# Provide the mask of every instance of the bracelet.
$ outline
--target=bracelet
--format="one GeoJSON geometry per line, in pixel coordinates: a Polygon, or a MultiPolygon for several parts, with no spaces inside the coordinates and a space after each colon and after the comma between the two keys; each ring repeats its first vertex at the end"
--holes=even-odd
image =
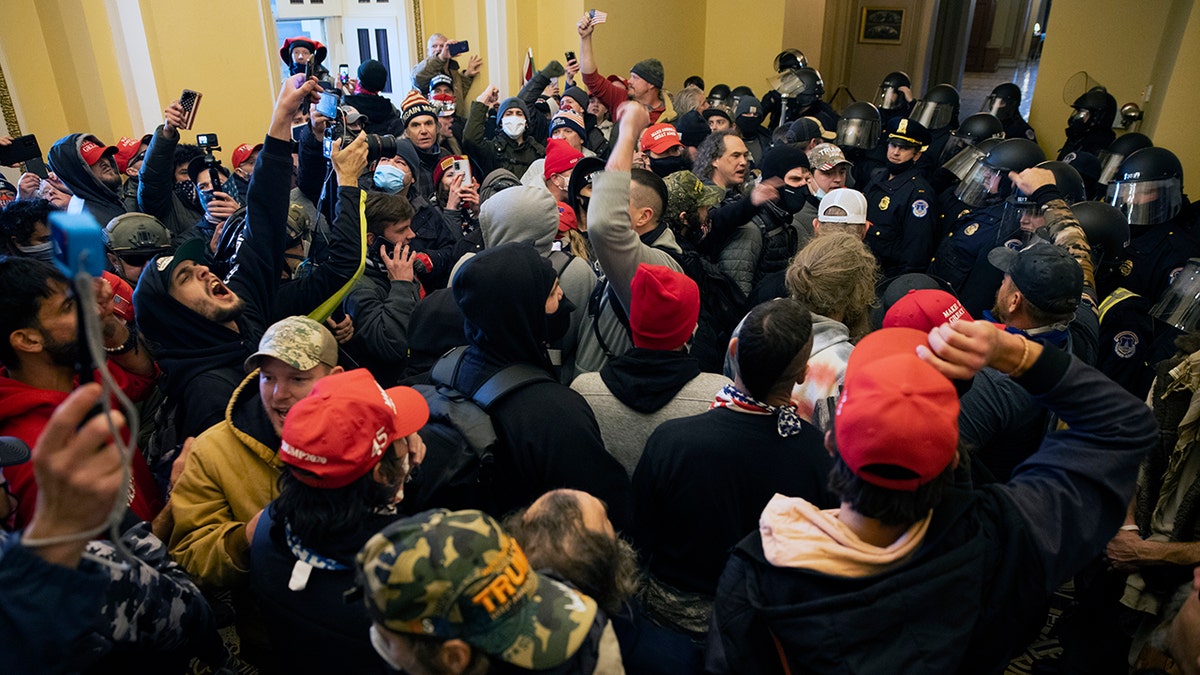
{"type": "Polygon", "coordinates": [[[135,349],[137,345],[138,339],[136,330],[130,328],[128,337],[125,343],[118,347],[104,347],[104,351],[108,354],[113,356],[117,356],[125,354],[135,349]]]}
{"type": "Polygon", "coordinates": [[[1015,377],[1024,373],[1027,368],[1026,361],[1028,360],[1029,352],[1029,340],[1022,336],[1023,348],[1022,356],[1018,366],[1009,372],[1010,377],[1015,377]]]}
{"type": "Polygon", "coordinates": [[[1125,524],[1127,525],[1122,525],[1119,529],[1122,531],[1140,531],[1139,525],[1133,524],[1125,524]]]}

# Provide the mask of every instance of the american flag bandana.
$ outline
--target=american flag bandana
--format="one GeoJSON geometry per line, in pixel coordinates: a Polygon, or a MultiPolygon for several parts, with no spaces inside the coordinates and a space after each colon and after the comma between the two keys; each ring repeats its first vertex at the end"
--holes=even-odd
{"type": "Polygon", "coordinates": [[[772,406],[756,400],[747,394],[738,390],[733,384],[729,384],[719,391],[709,409],[724,408],[743,413],[769,415],[778,413],[777,429],[780,436],[786,438],[800,433],[803,428],[803,423],[794,404],[789,404],[782,406],[772,406]]]}

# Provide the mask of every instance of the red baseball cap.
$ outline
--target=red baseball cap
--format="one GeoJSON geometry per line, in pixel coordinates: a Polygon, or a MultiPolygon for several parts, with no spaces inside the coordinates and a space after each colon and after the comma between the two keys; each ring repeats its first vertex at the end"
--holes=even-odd
{"type": "Polygon", "coordinates": [[[137,154],[142,144],[149,142],[150,136],[148,135],[140,139],[126,137],[122,137],[116,145],[117,151],[114,157],[119,172],[124,173],[127,169],[130,162],[137,154]]]}
{"type": "Polygon", "coordinates": [[[578,230],[578,224],[574,210],[568,205],[563,202],[557,202],[557,206],[559,217],[558,231],[560,235],[565,233],[570,230],[578,230]]]}
{"type": "Polygon", "coordinates": [[[911,328],[896,327],[878,330],[865,336],[851,352],[835,417],[836,439],[839,454],[854,474],[873,485],[899,491],[912,491],[938,477],[953,461],[957,449],[959,402],[955,388],[951,381],[916,355],[916,346],[928,344],[927,333],[911,328]]]}
{"type": "Polygon", "coordinates": [[[103,156],[116,154],[119,149],[115,146],[106,146],[102,144],[94,137],[89,136],[84,138],[80,146],[80,155],[88,166],[95,165],[103,156]]]}
{"type": "Polygon", "coordinates": [[[653,152],[657,154],[661,154],[674,147],[683,145],[682,139],[674,126],[667,123],[660,123],[649,126],[642,134],[640,140],[640,146],[643,152],[653,152]]]}
{"type": "Polygon", "coordinates": [[[582,153],[574,148],[566,141],[562,139],[549,139],[546,146],[547,147],[543,173],[548,180],[551,176],[569,171],[584,157],[582,153]]]}
{"type": "Polygon", "coordinates": [[[453,165],[456,160],[467,160],[466,155],[447,155],[438,162],[433,171],[433,186],[440,187],[442,178],[445,174],[453,165]]]}
{"type": "Polygon", "coordinates": [[[934,328],[944,323],[952,323],[958,320],[972,321],[973,317],[969,314],[954,295],[939,289],[911,289],[887,310],[882,323],[882,328],[903,327],[915,329],[927,333],[934,328]]]}
{"type": "Polygon", "coordinates": [[[236,168],[247,161],[252,156],[254,152],[261,150],[264,144],[259,144],[252,146],[248,144],[241,144],[235,148],[232,154],[231,161],[234,168],[236,168]]]}
{"type": "Polygon", "coordinates": [[[283,427],[280,457],[285,464],[300,470],[293,473],[298,480],[313,487],[328,489],[344,487],[373,469],[396,440],[417,432],[429,418],[428,405],[420,393],[409,387],[399,387],[383,390],[365,368],[320,378],[309,396],[296,403],[288,414],[283,427]]]}

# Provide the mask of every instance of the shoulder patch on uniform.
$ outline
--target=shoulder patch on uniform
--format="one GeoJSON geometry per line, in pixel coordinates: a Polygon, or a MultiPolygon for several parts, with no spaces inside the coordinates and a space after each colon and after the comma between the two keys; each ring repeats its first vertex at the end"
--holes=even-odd
{"type": "Polygon", "coordinates": [[[977,231],[979,227],[978,223],[973,223],[969,225],[964,229],[964,235],[969,236],[973,235],[977,231]]]}
{"type": "Polygon", "coordinates": [[[912,203],[912,213],[914,217],[921,218],[925,217],[927,215],[929,206],[928,202],[924,200],[917,200],[912,203]]]}
{"type": "Polygon", "coordinates": [[[1026,136],[1029,140],[1035,140],[1036,136],[1034,131],[1031,127],[1029,130],[1028,128],[1025,134],[1026,136]]]}
{"type": "Polygon", "coordinates": [[[1139,340],[1138,336],[1134,333],[1130,331],[1122,331],[1115,336],[1113,340],[1114,344],[1113,350],[1117,357],[1125,359],[1132,358],[1136,351],[1139,340]]]}
{"type": "Polygon", "coordinates": [[[1076,159],[1076,152],[1071,152],[1065,155],[1061,161],[1068,163],[1076,159]]]}

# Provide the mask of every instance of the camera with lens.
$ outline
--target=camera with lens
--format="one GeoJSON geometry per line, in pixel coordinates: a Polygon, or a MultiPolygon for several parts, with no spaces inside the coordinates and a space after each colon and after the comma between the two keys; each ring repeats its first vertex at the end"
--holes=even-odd
{"type": "MultiPolygon", "coordinates": [[[[383,134],[366,134],[365,138],[368,150],[368,163],[383,158],[389,158],[396,156],[397,146],[396,136],[383,134]]],[[[327,126],[323,142],[323,153],[326,158],[330,158],[333,144],[336,140],[341,140],[341,148],[345,147],[353,141],[358,133],[347,131],[343,116],[339,115],[338,119],[327,126]]]]}

